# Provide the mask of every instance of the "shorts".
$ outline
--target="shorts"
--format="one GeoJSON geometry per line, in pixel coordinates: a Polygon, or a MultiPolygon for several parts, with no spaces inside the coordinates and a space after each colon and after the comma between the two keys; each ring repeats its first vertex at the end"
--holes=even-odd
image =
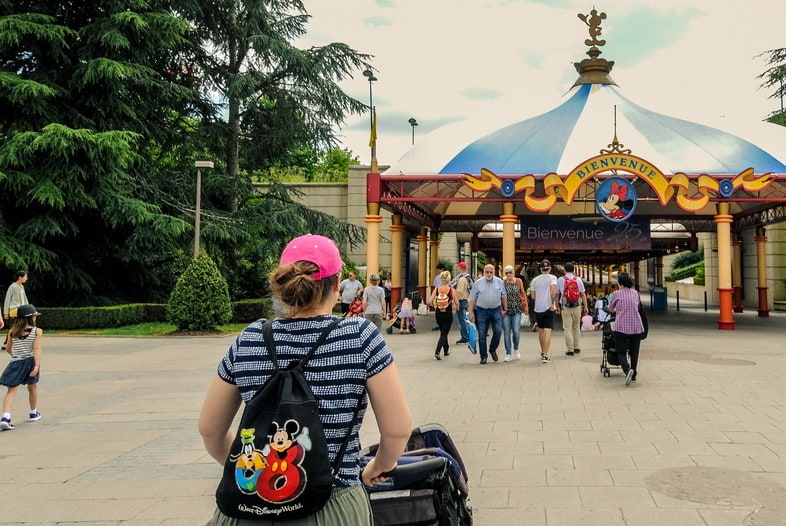
{"type": "Polygon", "coordinates": [[[0,385],[11,387],[16,387],[23,384],[33,385],[39,382],[40,376],[40,372],[31,378],[30,373],[35,368],[35,360],[32,356],[21,360],[10,361],[6,368],[0,377],[0,385]]]}
{"type": "Polygon", "coordinates": [[[227,517],[216,509],[210,526],[272,526],[286,524],[286,525],[313,526],[324,524],[348,526],[372,526],[373,518],[366,490],[360,486],[338,488],[334,487],[331,497],[322,509],[314,514],[303,518],[282,522],[275,522],[263,520],[240,520],[227,517]]]}
{"type": "Polygon", "coordinates": [[[535,312],[535,320],[537,324],[539,329],[554,329],[554,324],[555,314],[553,310],[548,310],[543,312],[535,312]]]}

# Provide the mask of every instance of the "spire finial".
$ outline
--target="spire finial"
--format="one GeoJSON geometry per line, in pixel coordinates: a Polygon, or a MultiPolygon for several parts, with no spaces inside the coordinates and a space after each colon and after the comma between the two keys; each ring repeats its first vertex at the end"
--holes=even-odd
{"type": "Polygon", "coordinates": [[[614,119],[614,137],[612,143],[607,145],[609,149],[601,149],[598,151],[602,154],[618,153],[625,154],[631,154],[633,150],[624,148],[624,144],[620,143],[617,137],[617,107],[615,103],[613,111],[614,119]]]}
{"type": "Polygon", "coordinates": [[[602,32],[602,28],[600,26],[601,22],[606,19],[607,16],[605,12],[598,14],[597,10],[593,8],[589,15],[580,14],[576,15],[588,26],[590,38],[585,40],[585,45],[593,47],[596,46],[605,46],[606,41],[602,39],[598,39],[602,32]]]}
{"type": "Polygon", "coordinates": [[[610,72],[615,62],[600,58],[601,52],[599,47],[606,45],[606,40],[599,38],[602,33],[601,22],[607,18],[606,12],[599,12],[593,7],[589,14],[578,14],[577,17],[587,25],[590,37],[584,41],[585,45],[590,46],[589,50],[585,53],[591,58],[582,60],[580,63],[573,63],[576,69],[580,75],[579,79],[574,83],[574,87],[578,85],[589,84],[616,84],[610,76],[610,72]]]}

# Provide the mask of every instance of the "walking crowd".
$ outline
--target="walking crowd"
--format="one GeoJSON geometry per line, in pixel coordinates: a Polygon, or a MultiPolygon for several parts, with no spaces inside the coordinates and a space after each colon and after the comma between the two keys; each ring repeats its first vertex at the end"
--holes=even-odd
{"type": "Polygon", "coordinates": [[[467,266],[464,262],[457,263],[455,278],[441,263],[433,284],[428,293],[428,304],[435,312],[435,328],[440,331],[434,354],[437,361],[449,355],[448,333],[455,317],[461,335],[455,344],[469,344],[479,356],[479,365],[487,365],[489,360],[498,361],[500,343],[505,347],[504,363],[521,360],[522,329],[537,332],[541,363],[548,364],[551,360],[552,334],[559,320],[562,325],[566,356],[575,356],[581,353],[582,332],[604,330],[612,334],[609,352],[615,352],[627,386],[636,380],[640,342],[646,337],[647,323],[631,275],[619,272],[618,281],[596,295],[590,293],[583,279],[575,273],[576,267],[571,261],[558,268],[545,258],[537,264],[538,273],[529,281],[525,267],[517,269],[510,265],[503,268],[502,277],[497,276],[495,265],[485,265],[481,274],[474,279],[466,272],[467,266]]]}
{"type": "Polygon", "coordinates": [[[630,274],[620,272],[617,281],[595,295],[591,294],[572,261],[556,267],[546,258],[537,263],[537,272],[529,279],[528,267],[505,266],[500,277],[495,266],[487,263],[475,279],[467,271],[467,264],[461,260],[455,266],[456,274],[452,275],[443,262],[436,265],[437,272],[426,294],[425,305],[413,303],[413,297],[405,296],[394,306],[390,307],[390,276],[370,275],[368,287],[364,288],[353,271],[340,285],[345,316],[362,315],[390,335],[396,327],[401,334],[415,332],[415,311],[423,315],[428,309],[434,312],[433,331],[439,331],[434,351],[435,360],[440,360],[450,355],[449,334],[455,320],[459,330],[458,345],[468,344],[473,352],[479,355],[479,365],[486,365],[490,359],[495,362],[500,361],[499,348],[504,345],[504,363],[522,360],[522,330],[536,332],[541,363],[550,364],[553,332],[561,322],[566,356],[575,356],[581,353],[583,332],[604,330],[604,350],[617,353],[610,363],[621,367],[627,385],[637,380],[639,347],[647,332],[646,317],[640,307],[641,301],[630,274]],[[350,301],[350,293],[355,294],[355,299],[350,301]],[[613,342],[606,349],[605,342],[613,342]]]}

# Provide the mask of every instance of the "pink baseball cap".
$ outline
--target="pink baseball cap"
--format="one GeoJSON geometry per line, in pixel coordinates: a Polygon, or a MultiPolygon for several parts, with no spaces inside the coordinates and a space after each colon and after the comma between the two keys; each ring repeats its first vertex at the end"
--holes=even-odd
{"type": "Polygon", "coordinates": [[[461,261],[457,263],[457,267],[462,268],[466,268],[467,266],[467,264],[465,262],[461,261]]]}
{"type": "Polygon", "coordinates": [[[306,261],[315,264],[319,270],[311,275],[317,281],[338,274],[342,269],[344,264],[338,248],[332,240],[324,236],[308,234],[292,239],[287,245],[281,255],[280,264],[285,265],[300,261],[306,261]]]}

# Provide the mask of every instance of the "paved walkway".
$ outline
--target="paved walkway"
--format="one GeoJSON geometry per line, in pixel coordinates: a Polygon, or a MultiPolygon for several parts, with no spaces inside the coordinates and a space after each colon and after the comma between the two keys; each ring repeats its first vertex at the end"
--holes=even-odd
{"type": "MultiPolygon", "coordinates": [[[[438,362],[432,357],[436,338],[431,317],[418,317],[418,334],[386,334],[403,376],[415,424],[443,422],[456,441],[467,465],[476,524],[579,525],[769,526],[786,523],[786,314],[773,312],[770,318],[758,318],[753,311],[736,315],[737,331],[718,331],[716,312],[684,308],[650,314],[650,337],[644,342],[638,383],[626,388],[618,369],[607,379],[600,374],[600,333],[583,333],[581,355],[565,356],[561,331],[555,331],[551,364],[540,364],[535,333],[522,332],[523,361],[479,366],[464,346],[453,345],[451,356],[438,362]]],[[[40,402],[42,421],[26,423],[27,399],[21,391],[14,402],[15,431],[0,432],[0,522],[11,525],[150,526],[200,526],[211,516],[219,467],[205,454],[196,430],[196,417],[208,379],[232,338],[111,338],[46,336],[40,402]]],[[[366,444],[378,440],[371,417],[362,428],[366,444]]]]}

